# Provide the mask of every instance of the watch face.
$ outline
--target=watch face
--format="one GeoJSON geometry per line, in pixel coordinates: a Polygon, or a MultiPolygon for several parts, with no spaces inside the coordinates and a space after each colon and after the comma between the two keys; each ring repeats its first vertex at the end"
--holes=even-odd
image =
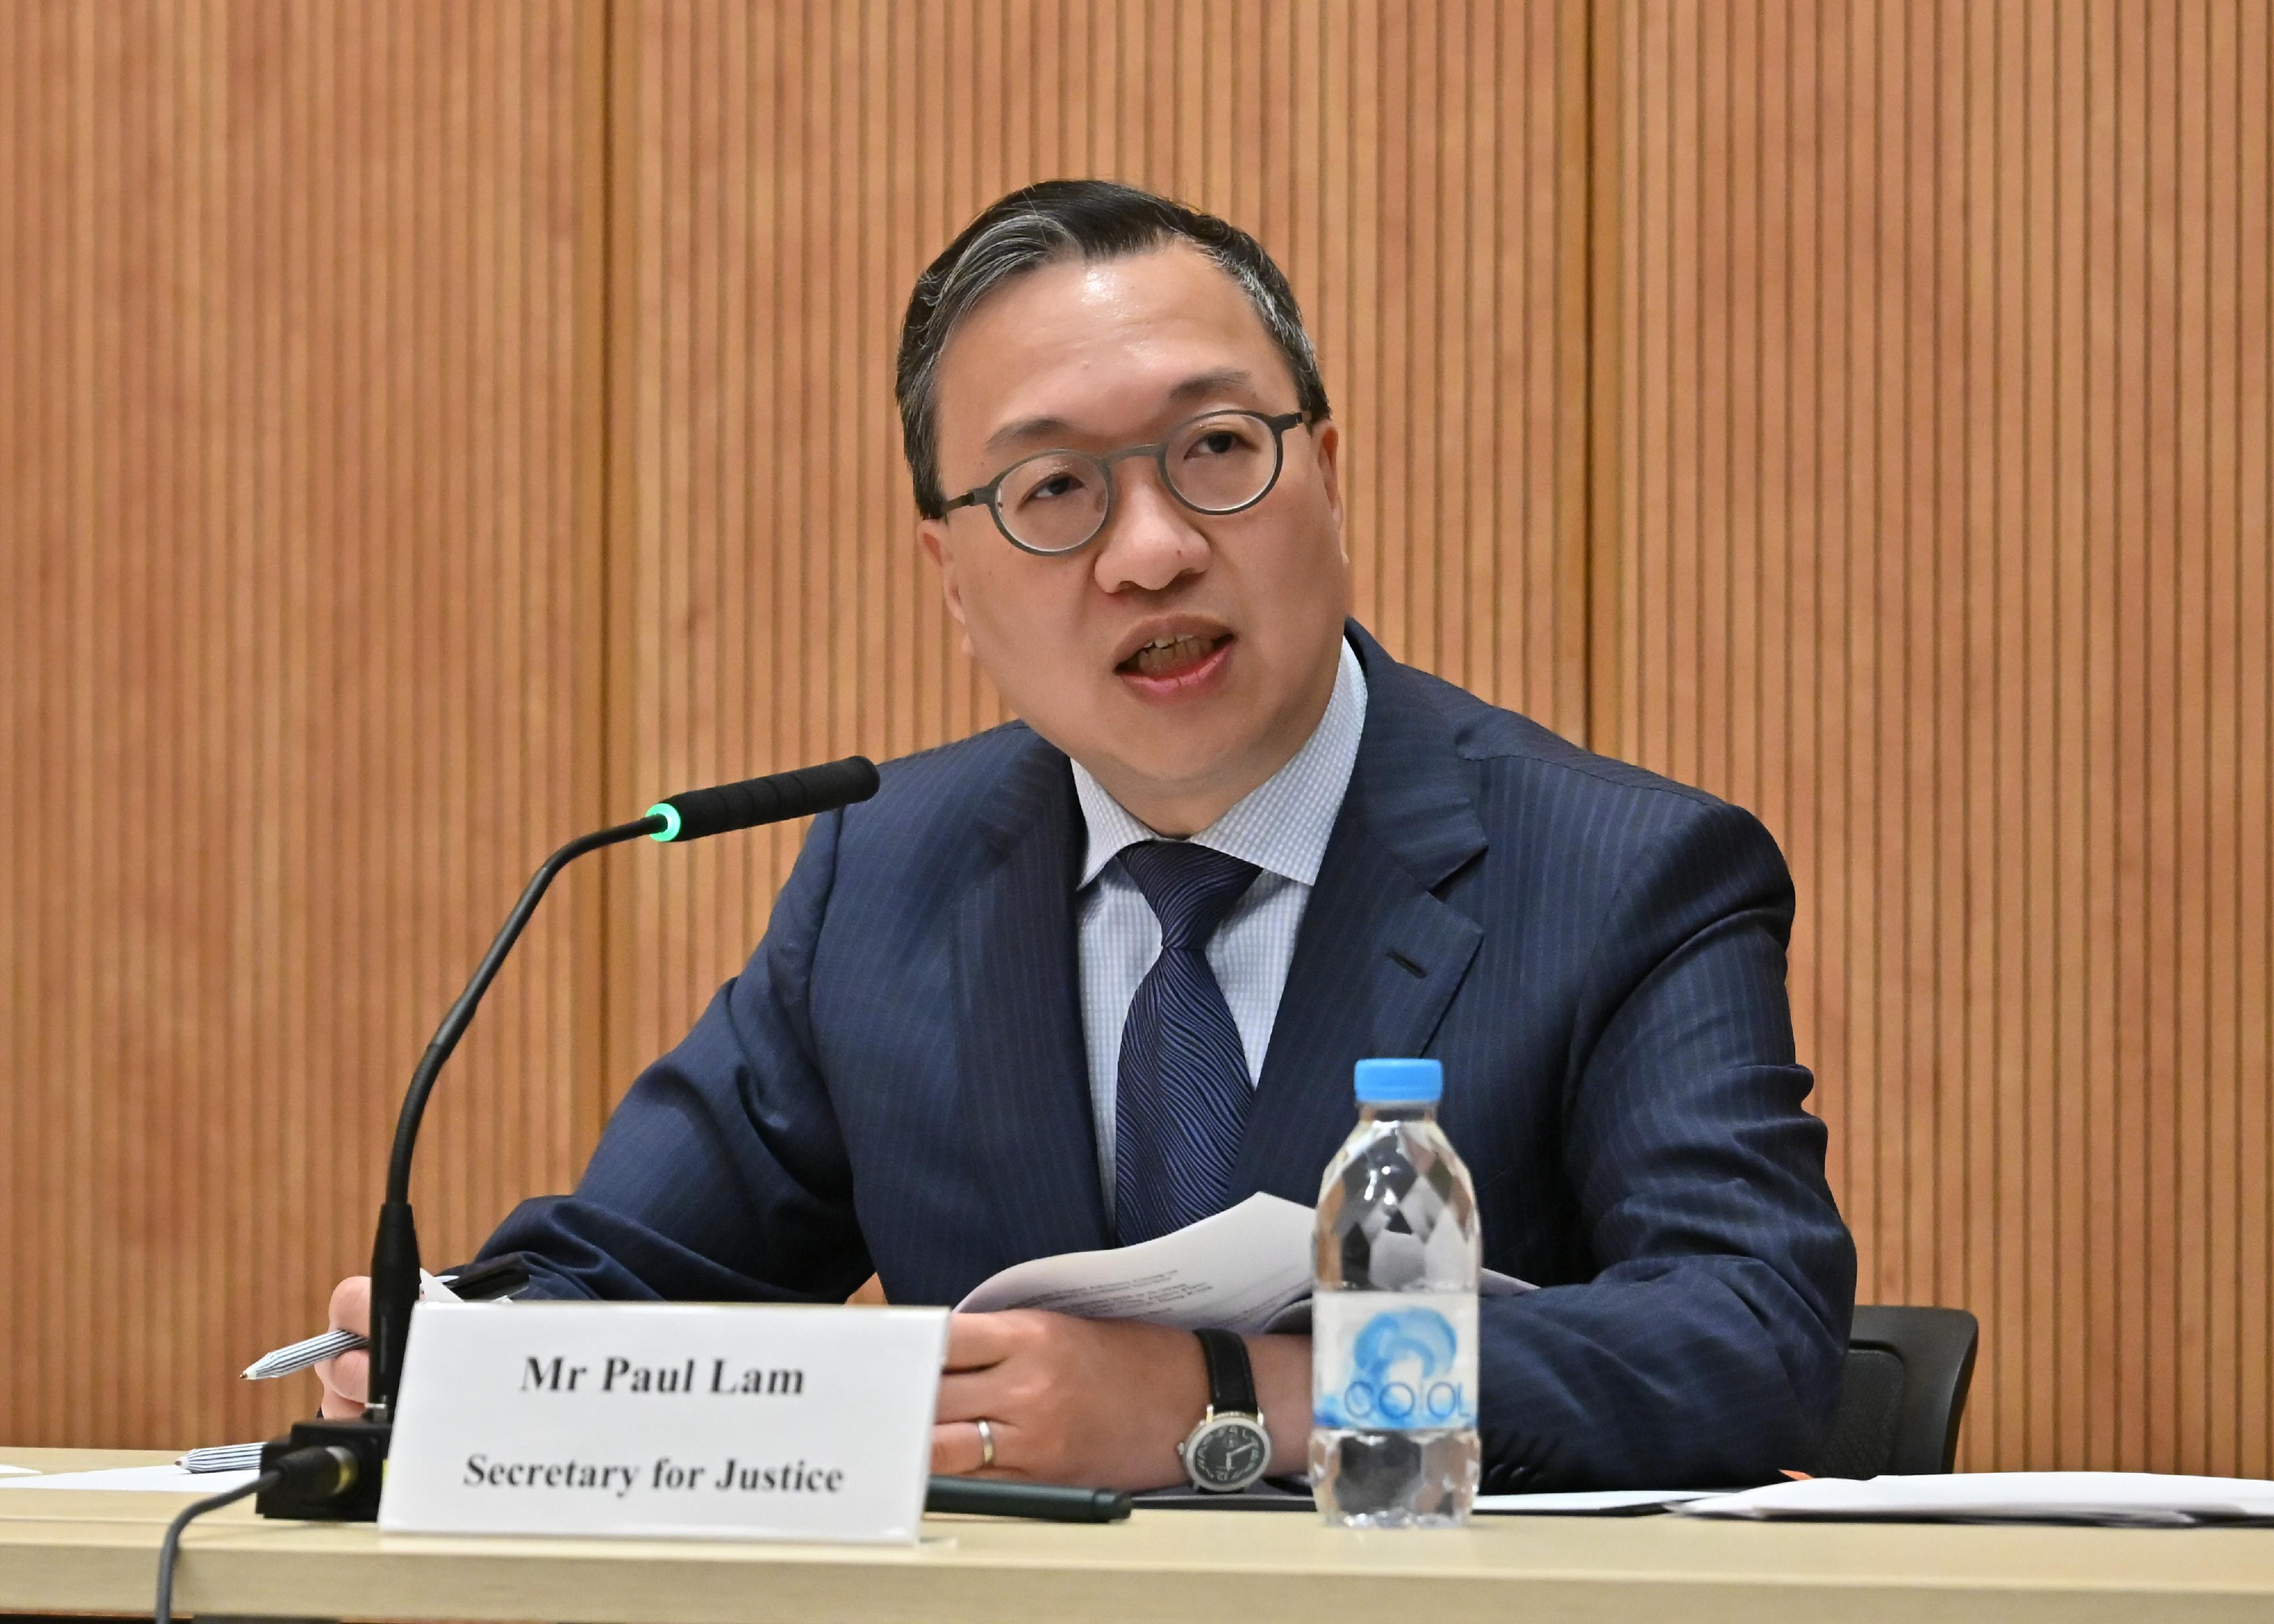
{"type": "Polygon", "coordinates": [[[1213,1489],[1239,1489],[1261,1477],[1269,1461],[1269,1436],[1254,1422],[1239,1417],[1223,1417],[1205,1426],[1193,1440],[1186,1453],[1189,1472],[1201,1485],[1213,1489]]]}

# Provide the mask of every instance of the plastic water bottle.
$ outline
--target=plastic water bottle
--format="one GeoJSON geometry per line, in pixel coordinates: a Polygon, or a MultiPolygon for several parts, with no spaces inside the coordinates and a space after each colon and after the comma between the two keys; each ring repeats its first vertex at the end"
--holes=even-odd
{"type": "Polygon", "coordinates": [[[1453,1526],[1467,1520],[1480,1476],[1476,1415],[1480,1236],[1471,1177],[1435,1120],[1443,1071],[1434,1059],[1374,1059],[1355,1067],[1359,1122],[1327,1169],[1317,1209],[1313,1310],[1314,1414],[1309,1469],[1316,1502],[1329,1523],[1363,1527],[1453,1526]]]}

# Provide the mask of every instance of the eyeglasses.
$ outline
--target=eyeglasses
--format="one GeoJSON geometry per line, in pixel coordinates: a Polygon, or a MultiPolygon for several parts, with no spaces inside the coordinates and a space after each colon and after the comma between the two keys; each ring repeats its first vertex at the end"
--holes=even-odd
{"type": "Polygon", "coordinates": [[[1214,517],[1237,513],[1260,503],[1274,486],[1284,462],[1284,432],[1310,420],[1302,410],[1276,416],[1237,410],[1206,412],[1179,425],[1160,443],[1131,446],[1103,455],[1072,449],[1044,451],[1021,460],[989,482],[945,503],[944,514],[966,506],[986,505],[1005,538],[1027,553],[1050,557],[1077,551],[1096,538],[1111,516],[1114,500],[1113,465],[1131,457],[1152,456],[1159,468],[1164,486],[1179,503],[1195,512],[1214,517]]]}

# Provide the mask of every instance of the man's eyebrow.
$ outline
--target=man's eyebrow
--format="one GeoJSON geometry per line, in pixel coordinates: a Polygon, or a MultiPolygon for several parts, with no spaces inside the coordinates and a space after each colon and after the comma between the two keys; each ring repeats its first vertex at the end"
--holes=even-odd
{"type": "MultiPolygon", "coordinates": [[[[1250,387],[1254,380],[1252,373],[1241,368],[1224,368],[1196,374],[1178,383],[1168,391],[1167,400],[1180,404],[1250,387]]],[[[1067,420],[1051,416],[1035,416],[1014,420],[996,429],[982,448],[992,453],[1018,443],[1066,436],[1076,431],[1067,420]]]]}
{"type": "Polygon", "coordinates": [[[1061,436],[1071,432],[1073,426],[1064,419],[1048,416],[1037,416],[1015,420],[998,428],[987,440],[983,449],[991,452],[1000,450],[1018,442],[1061,436]]]}
{"type": "Polygon", "coordinates": [[[1238,368],[1223,368],[1198,374],[1181,382],[1169,391],[1169,400],[1179,403],[1248,388],[1254,382],[1253,375],[1246,370],[1238,368]]]}

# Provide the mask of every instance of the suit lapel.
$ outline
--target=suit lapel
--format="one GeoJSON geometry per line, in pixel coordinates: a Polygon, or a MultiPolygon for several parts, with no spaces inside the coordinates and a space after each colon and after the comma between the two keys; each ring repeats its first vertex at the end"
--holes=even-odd
{"type": "Polygon", "coordinates": [[[990,799],[981,822],[993,857],[961,900],[958,922],[958,983],[961,1006],[962,1096],[988,1174],[1008,1261],[1111,1245],[1100,1184],[1081,1015],[1073,892],[1079,869],[1081,824],[1068,766],[1063,755],[1035,738],[990,799]]]}
{"type": "Polygon", "coordinates": [[[1232,1184],[1234,1201],[1261,1190],[1308,1205],[1315,1200],[1322,1170],[1355,1119],[1351,1073],[1358,1058],[1423,1054],[1477,952],[1482,928],[1434,895],[1435,888],[1486,849],[1484,828],[1475,808],[1473,778],[1442,716],[1429,703],[1423,679],[1395,663],[1354,623],[1350,629],[1367,675],[1368,704],[1359,757],[1304,916],[1232,1184]]]}

